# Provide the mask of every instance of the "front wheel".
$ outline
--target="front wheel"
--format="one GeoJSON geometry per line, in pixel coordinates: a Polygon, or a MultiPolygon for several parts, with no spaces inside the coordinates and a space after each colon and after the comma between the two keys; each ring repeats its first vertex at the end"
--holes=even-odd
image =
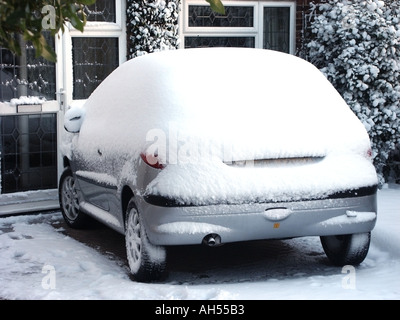
{"type": "Polygon", "coordinates": [[[333,264],[338,266],[351,265],[358,265],[364,260],[367,255],[369,249],[371,236],[370,231],[365,233],[351,234],[346,235],[328,236],[321,236],[320,239],[324,250],[326,254],[329,259],[333,264]]]}
{"type": "Polygon", "coordinates": [[[86,226],[89,219],[87,215],[81,212],[79,208],[79,202],[75,184],[76,182],[71,170],[68,167],[61,176],[59,186],[59,200],[60,204],[61,212],[65,221],[70,227],[78,229],[82,228],[86,226]]]}
{"type": "Polygon", "coordinates": [[[142,282],[149,282],[159,280],[166,275],[166,249],[161,246],[157,246],[150,243],[146,234],[142,219],[132,198],[128,205],[126,213],[125,232],[125,237],[127,257],[131,273],[134,280],[142,282]]]}

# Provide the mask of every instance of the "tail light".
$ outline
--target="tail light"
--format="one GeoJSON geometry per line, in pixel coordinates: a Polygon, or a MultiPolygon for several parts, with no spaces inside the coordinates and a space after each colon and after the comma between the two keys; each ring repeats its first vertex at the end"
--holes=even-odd
{"type": "Polygon", "coordinates": [[[166,164],[161,162],[161,161],[158,156],[158,154],[141,153],[141,157],[144,162],[151,167],[157,169],[161,169],[165,168],[166,164]]]}
{"type": "Polygon", "coordinates": [[[373,156],[373,152],[371,148],[369,148],[366,152],[365,154],[366,158],[371,160],[372,161],[373,156]]]}

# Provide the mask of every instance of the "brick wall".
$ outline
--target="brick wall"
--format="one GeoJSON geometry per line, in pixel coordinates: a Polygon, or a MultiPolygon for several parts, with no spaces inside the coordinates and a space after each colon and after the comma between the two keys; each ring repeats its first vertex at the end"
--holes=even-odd
{"type": "Polygon", "coordinates": [[[310,4],[311,2],[315,3],[322,2],[319,0],[296,0],[296,52],[295,50],[296,55],[299,55],[302,47],[303,34],[307,35],[307,31],[306,29],[309,24],[308,23],[307,19],[308,19],[307,15],[309,12],[310,4]]]}

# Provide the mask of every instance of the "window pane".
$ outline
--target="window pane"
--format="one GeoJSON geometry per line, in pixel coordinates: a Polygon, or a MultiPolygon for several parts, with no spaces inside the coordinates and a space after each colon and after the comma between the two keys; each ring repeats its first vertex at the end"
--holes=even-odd
{"type": "Polygon", "coordinates": [[[264,7],[264,24],[263,45],[264,49],[268,49],[280,51],[284,52],[289,53],[290,47],[289,45],[290,41],[290,7],[264,7]]]}
{"type": "MultiPolygon", "coordinates": [[[[35,58],[35,51],[32,46],[29,46],[27,50],[28,88],[28,96],[43,96],[49,100],[56,100],[56,93],[55,64],[46,60],[43,58],[35,58]]],[[[54,50],[55,46],[55,39],[48,33],[44,33],[47,42],[54,50]]]]}
{"type": "Polygon", "coordinates": [[[48,189],[57,188],[57,114],[41,114],[39,115],[22,115],[0,116],[0,134],[1,180],[1,193],[9,193],[32,190],[48,189]]]}
{"type": "Polygon", "coordinates": [[[189,5],[189,27],[253,27],[254,19],[254,9],[252,6],[248,7],[236,6],[225,6],[225,15],[218,14],[211,10],[210,6],[194,5],[189,5]]]}
{"type": "Polygon", "coordinates": [[[16,60],[16,56],[12,54],[9,50],[0,47],[0,101],[8,101],[16,97],[17,85],[18,68],[18,64],[16,60]]]}
{"type": "Polygon", "coordinates": [[[116,22],[116,15],[115,0],[97,0],[95,4],[89,6],[85,6],[85,10],[84,10],[87,16],[87,20],[89,21],[106,22],[116,22]]]}
{"type": "Polygon", "coordinates": [[[255,37],[239,37],[219,36],[215,37],[197,36],[192,37],[185,37],[185,48],[213,47],[244,47],[255,48],[255,37]]]}
{"type": "Polygon", "coordinates": [[[73,50],[73,99],[86,99],[94,90],[119,64],[118,43],[118,38],[79,38],[72,38],[73,50]]]}
{"type": "MultiPolygon", "coordinates": [[[[55,64],[44,59],[35,57],[35,50],[33,46],[20,40],[21,47],[23,48],[21,56],[15,56],[8,50],[4,48],[0,48],[0,101],[8,101],[14,98],[18,98],[21,96],[37,96],[44,97],[48,100],[56,100],[55,68],[55,64]]],[[[48,33],[43,33],[49,45],[54,49],[54,38],[48,33]]]]}

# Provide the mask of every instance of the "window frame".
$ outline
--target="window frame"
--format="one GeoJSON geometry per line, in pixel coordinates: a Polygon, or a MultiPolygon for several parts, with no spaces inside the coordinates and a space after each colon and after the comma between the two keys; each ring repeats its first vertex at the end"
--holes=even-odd
{"type": "Polygon", "coordinates": [[[76,29],[68,22],[68,28],[69,32],[72,37],[85,37],[89,36],[98,37],[104,36],[103,37],[119,36],[120,33],[125,30],[125,22],[126,18],[125,7],[125,0],[111,0],[115,2],[116,18],[116,22],[91,21],[87,21],[83,33],[76,29]]]}
{"type": "Polygon", "coordinates": [[[290,54],[295,54],[296,22],[296,3],[293,1],[242,1],[227,0],[222,3],[226,6],[240,6],[253,7],[254,13],[253,21],[254,21],[253,27],[193,27],[189,26],[189,6],[194,5],[206,5],[203,0],[185,0],[183,3],[183,13],[180,17],[179,26],[180,24],[180,36],[181,40],[180,48],[184,49],[186,36],[193,37],[193,36],[206,37],[255,37],[255,48],[263,48],[263,39],[264,21],[263,16],[265,7],[288,7],[290,11],[290,18],[289,51],[290,54]]]}
{"type": "Polygon", "coordinates": [[[259,25],[258,2],[256,1],[224,1],[224,6],[234,7],[232,6],[241,7],[253,7],[254,12],[253,23],[253,27],[193,27],[189,26],[189,6],[197,5],[202,6],[207,6],[206,2],[199,0],[186,0],[184,3],[184,10],[183,14],[184,18],[183,25],[183,32],[186,34],[196,33],[194,34],[203,33],[207,34],[212,33],[212,34],[221,33],[223,34],[228,33],[233,33],[243,35],[253,35],[258,32],[257,27],[259,25]]]}
{"type": "MultiPolygon", "coordinates": [[[[17,55],[13,53],[8,49],[2,47],[2,50],[7,50],[13,58],[13,63],[8,67],[15,69],[14,71],[20,70],[24,69],[26,74],[22,77],[31,84],[30,78],[36,78],[31,74],[29,74],[30,71],[28,66],[33,64],[28,61],[31,58],[35,59],[34,64],[38,64],[47,67],[51,67],[54,72],[54,83],[52,83],[54,91],[54,96],[52,97],[45,96],[46,93],[35,95],[30,94],[27,92],[21,92],[19,96],[10,98],[9,100],[0,99],[0,115],[18,113],[17,107],[13,104],[11,100],[20,98],[20,96],[26,96],[45,97],[45,98],[41,103],[43,111],[56,111],[58,107],[57,106],[57,100],[56,93],[58,89],[57,85],[58,74],[57,63],[47,61],[42,57],[34,58],[35,54],[33,47],[24,40],[22,42],[25,47],[22,48],[22,54],[19,58],[23,62],[17,63],[17,55]],[[28,50],[33,50],[29,55],[28,50]]],[[[53,49],[57,51],[57,40],[58,40],[56,36],[52,36],[48,33],[54,43],[53,49]]],[[[17,91],[17,87],[15,85],[14,89],[17,91]]],[[[18,35],[22,40],[22,35],[18,35]]],[[[13,77],[16,77],[15,71],[13,77]]]]}
{"type": "Polygon", "coordinates": [[[263,16],[265,7],[288,7],[290,11],[289,12],[289,18],[290,22],[289,29],[289,54],[295,54],[296,28],[296,2],[284,1],[275,2],[267,1],[260,1],[259,4],[260,9],[259,12],[260,17],[259,20],[260,24],[259,25],[260,38],[259,43],[259,48],[263,48],[264,43],[263,42],[264,18],[263,16]]]}
{"type": "Polygon", "coordinates": [[[74,101],[78,101],[73,99],[73,75],[72,38],[118,38],[118,60],[119,66],[127,60],[127,53],[126,20],[126,0],[115,0],[116,22],[87,21],[83,33],[75,28],[69,23],[62,37],[62,42],[59,48],[60,58],[64,60],[63,67],[64,74],[62,91],[65,95],[65,104],[69,105],[74,101]]]}

